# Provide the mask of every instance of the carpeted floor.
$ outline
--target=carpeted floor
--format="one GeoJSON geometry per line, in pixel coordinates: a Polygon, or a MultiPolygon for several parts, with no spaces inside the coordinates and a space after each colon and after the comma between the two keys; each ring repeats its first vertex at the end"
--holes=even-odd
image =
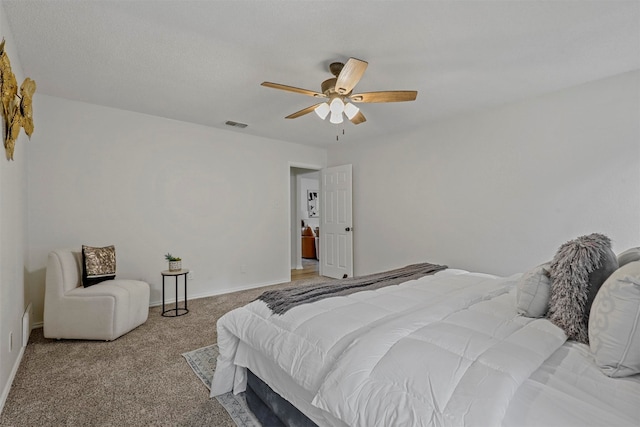
{"type": "Polygon", "coordinates": [[[55,341],[44,338],[40,328],[33,331],[0,419],[0,426],[150,426],[204,426],[231,427],[235,426],[222,406],[214,399],[209,399],[206,387],[193,373],[181,354],[217,342],[215,323],[220,316],[232,309],[254,300],[265,290],[323,281],[327,278],[317,278],[189,301],[189,314],[176,318],[165,318],[160,315],[161,307],[151,307],[148,321],[133,331],[111,342],[68,340],[55,341]]]}

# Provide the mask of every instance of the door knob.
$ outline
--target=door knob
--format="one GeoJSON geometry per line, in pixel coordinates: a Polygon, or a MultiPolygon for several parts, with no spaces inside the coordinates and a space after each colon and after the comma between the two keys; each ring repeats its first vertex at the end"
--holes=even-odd
{"type": "Polygon", "coordinates": [[[347,232],[353,231],[353,227],[346,227],[345,230],[347,232]]]}

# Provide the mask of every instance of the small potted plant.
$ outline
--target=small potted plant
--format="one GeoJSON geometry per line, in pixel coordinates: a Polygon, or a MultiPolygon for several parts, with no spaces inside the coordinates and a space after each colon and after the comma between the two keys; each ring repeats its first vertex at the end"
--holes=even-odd
{"type": "Polygon", "coordinates": [[[169,263],[169,271],[178,271],[182,269],[181,264],[181,258],[179,257],[175,257],[169,253],[165,254],[165,258],[169,263]]]}

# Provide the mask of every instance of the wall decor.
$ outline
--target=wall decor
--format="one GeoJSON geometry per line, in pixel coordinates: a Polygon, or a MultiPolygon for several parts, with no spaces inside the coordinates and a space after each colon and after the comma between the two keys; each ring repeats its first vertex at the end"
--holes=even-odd
{"type": "Polygon", "coordinates": [[[20,94],[18,94],[18,88],[16,78],[12,71],[9,58],[5,50],[5,41],[4,38],[0,44],[0,101],[2,105],[2,114],[4,118],[4,143],[7,159],[12,161],[15,146],[15,142],[18,137],[21,128],[23,128],[30,139],[34,129],[32,110],[32,98],[36,89],[36,85],[35,81],[27,77],[20,87],[20,94]]]}
{"type": "Polygon", "coordinates": [[[318,190],[307,190],[307,206],[308,214],[309,218],[315,218],[319,216],[318,195],[318,190]]]}

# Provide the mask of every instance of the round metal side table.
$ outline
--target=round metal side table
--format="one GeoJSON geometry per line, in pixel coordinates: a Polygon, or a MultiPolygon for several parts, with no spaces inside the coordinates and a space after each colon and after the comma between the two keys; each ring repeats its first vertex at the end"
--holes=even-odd
{"type": "Polygon", "coordinates": [[[177,271],[166,270],[161,272],[162,276],[162,316],[167,317],[175,317],[187,314],[189,311],[187,307],[187,276],[190,270],[186,269],[176,270],[177,271]],[[175,308],[169,309],[165,309],[165,279],[167,276],[175,278],[175,308]],[[179,307],[178,288],[179,276],[183,276],[184,290],[184,302],[183,307],[179,307]],[[174,314],[167,314],[172,313],[174,314]]]}

